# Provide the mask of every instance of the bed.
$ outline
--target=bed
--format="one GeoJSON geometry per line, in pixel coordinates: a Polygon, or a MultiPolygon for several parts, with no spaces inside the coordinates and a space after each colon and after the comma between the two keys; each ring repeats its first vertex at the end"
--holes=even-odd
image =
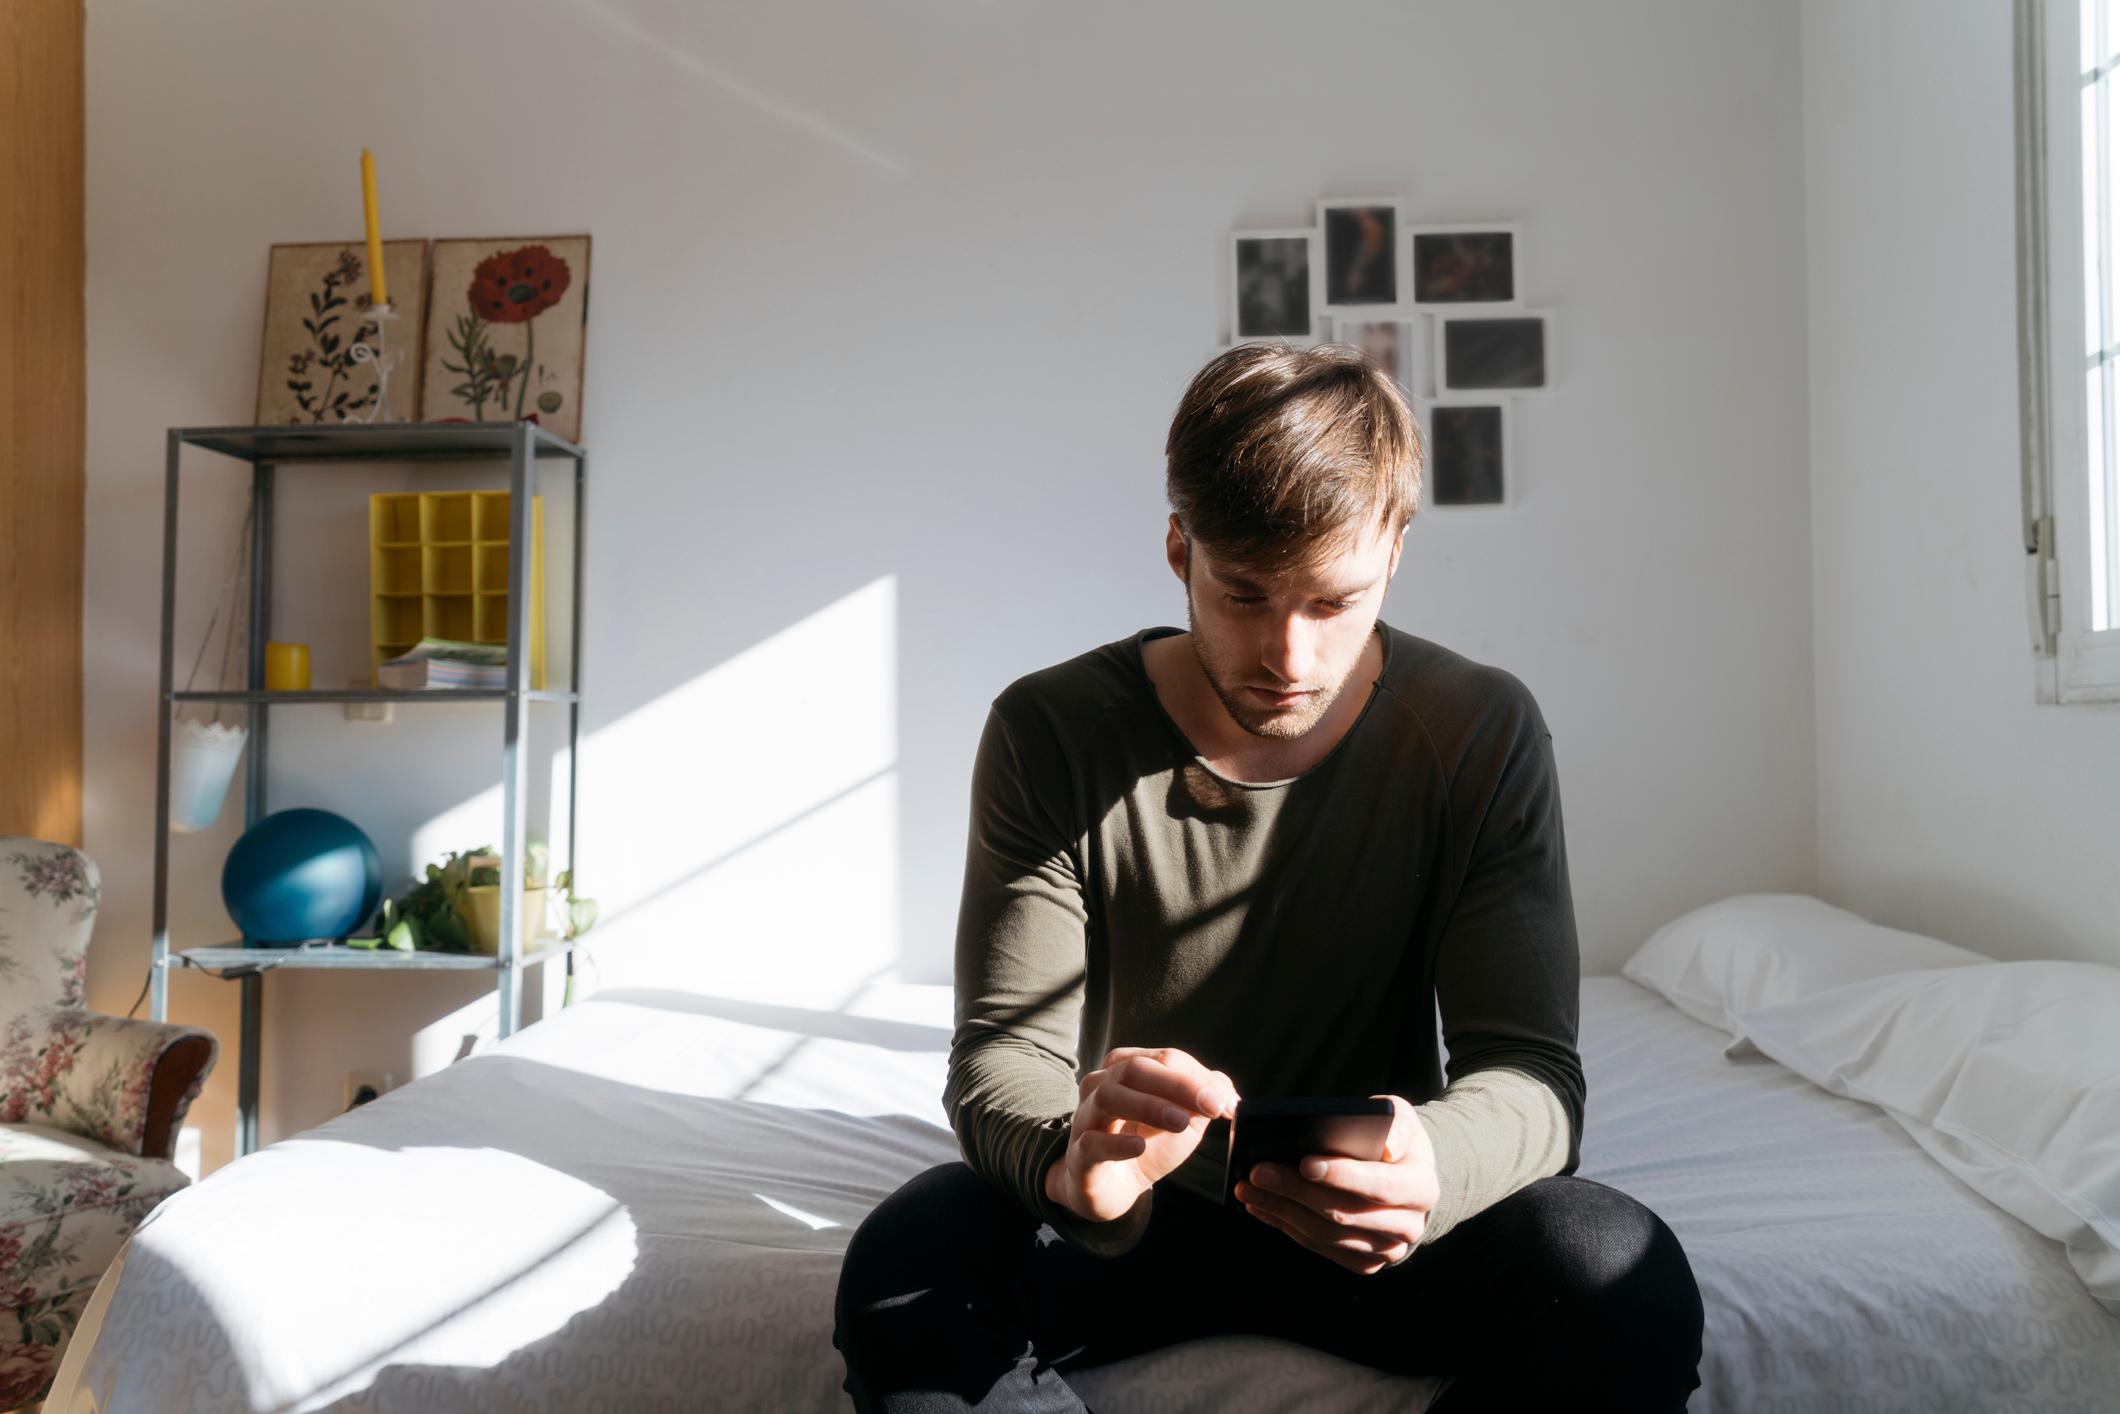
{"type": "MultiPolygon", "coordinates": [[[[236,1163],[166,1201],[136,1232],[97,1290],[46,1407],[49,1412],[846,1409],[830,1316],[840,1254],[853,1227],[896,1184],[957,1152],[939,1105],[950,1020],[947,988],[895,984],[830,1014],[652,990],[605,990],[487,1051],[236,1163]]],[[[1875,1107],[1829,1094],[1761,1055],[1727,1060],[1724,1037],[1630,980],[1586,979],[1580,1041],[1591,1095],[1580,1171],[1633,1193],[1661,1213],[1684,1241],[1704,1294],[1707,1339],[1695,1411],[2120,1411],[2120,1320],[2093,1300],[2053,1242],[1991,1205],[1935,1163],[1875,1107]]],[[[1098,1411],[1420,1410],[1437,1389],[1273,1340],[1224,1336],[1077,1373],[1070,1381],[1098,1411]]]]}

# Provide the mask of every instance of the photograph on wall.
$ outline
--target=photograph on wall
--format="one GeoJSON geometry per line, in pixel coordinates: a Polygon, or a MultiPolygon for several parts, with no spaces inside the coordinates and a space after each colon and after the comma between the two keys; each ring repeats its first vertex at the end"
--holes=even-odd
{"type": "Polygon", "coordinates": [[[1429,502],[1433,507],[1497,505],[1507,504],[1507,481],[1505,470],[1507,406],[1497,403],[1430,403],[1426,409],[1426,474],[1429,502]]]}
{"type": "Polygon", "coordinates": [[[1238,232],[1232,235],[1234,310],[1232,325],[1234,342],[1263,338],[1311,338],[1314,333],[1314,268],[1311,233],[1306,230],[1238,232]]]}
{"type": "Polygon", "coordinates": [[[434,242],[422,395],[423,419],[429,421],[511,421],[528,418],[569,441],[580,441],[590,237],[580,236],[438,240],[434,242]]]}
{"type": "Polygon", "coordinates": [[[1319,202],[1318,215],[1324,250],[1325,305],[1331,309],[1396,304],[1399,298],[1399,217],[1396,202],[1377,200],[1319,202]]]}
{"type": "Polygon", "coordinates": [[[1334,324],[1334,341],[1357,348],[1387,373],[1409,398],[1423,394],[1419,366],[1420,343],[1414,322],[1403,320],[1335,319],[1334,324]]]}
{"type": "Polygon", "coordinates": [[[1439,393],[1481,390],[1537,390],[1549,386],[1546,318],[1520,315],[1507,317],[1454,317],[1438,319],[1437,386],[1439,393]]]}
{"type": "Polygon", "coordinates": [[[1412,299],[1416,305],[1507,304],[1517,299],[1517,269],[1521,244],[1515,227],[1505,224],[1414,227],[1412,234],[1412,299]]]}
{"type": "MultiPolygon", "coordinates": [[[[355,348],[375,348],[379,322],[369,317],[370,283],[364,239],[340,242],[277,244],[270,248],[255,423],[259,425],[322,424],[370,420],[375,411],[378,381],[374,364],[355,348]]],[[[427,245],[423,239],[384,242],[385,288],[396,314],[383,338],[385,355],[395,355],[389,387],[388,421],[418,421],[420,342],[424,321],[427,245]]]]}

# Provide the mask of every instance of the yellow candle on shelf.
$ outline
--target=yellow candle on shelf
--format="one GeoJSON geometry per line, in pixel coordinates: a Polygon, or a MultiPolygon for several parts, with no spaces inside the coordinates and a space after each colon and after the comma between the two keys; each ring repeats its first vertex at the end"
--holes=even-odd
{"type": "Polygon", "coordinates": [[[264,678],[266,690],[277,692],[305,692],[311,689],[310,649],[306,643],[271,641],[265,645],[264,678]]]}
{"type": "Polygon", "coordinates": [[[363,148],[361,155],[362,185],[372,304],[379,306],[387,304],[386,282],[377,206],[375,164],[370,150],[363,148]]]}

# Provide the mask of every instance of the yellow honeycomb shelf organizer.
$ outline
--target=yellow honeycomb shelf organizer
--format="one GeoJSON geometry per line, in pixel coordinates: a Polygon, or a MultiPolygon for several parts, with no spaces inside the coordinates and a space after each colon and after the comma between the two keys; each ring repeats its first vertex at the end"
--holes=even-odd
{"type": "MultiPolygon", "coordinates": [[[[507,642],[511,495],[506,490],[433,493],[381,493],[370,497],[372,669],[412,649],[423,636],[496,644],[507,642]]],[[[546,687],[546,641],[542,497],[533,495],[530,573],[529,686],[536,691],[546,687]]]]}

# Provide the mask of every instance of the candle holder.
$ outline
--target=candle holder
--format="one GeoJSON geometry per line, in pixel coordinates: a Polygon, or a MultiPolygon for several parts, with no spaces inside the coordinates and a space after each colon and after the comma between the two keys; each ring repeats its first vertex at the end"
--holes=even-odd
{"type": "Polygon", "coordinates": [[[341,422],[374,423],[394,420],[387,413],[391,372],[402,357],[402,350],[388,350],[387,345],[387,329],[398,317],[394,301],[381,304],[370,303],[365,316],[375,323],[374,345],[357,340],[347,352],[352,363],[373,366],[376,378],[376,394],[365,415],[351,414],[342,417],[341,422]]]}

